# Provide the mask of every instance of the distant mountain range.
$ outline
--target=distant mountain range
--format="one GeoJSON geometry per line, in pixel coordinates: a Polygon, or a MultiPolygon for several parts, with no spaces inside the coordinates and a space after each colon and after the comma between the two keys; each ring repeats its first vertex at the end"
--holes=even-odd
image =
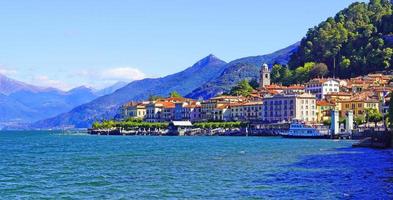
{"type": "Polygon", "coordinates": [[[77,107],[68,112],[49,119],[37,122],[32,126],[35,128],[41,128],[60,127],[66,125],[72,125],[78,128],[84,128],[88,127],[96,120],[111,118],[117,113],[119,106],[129,101],[135,101],[146,100],[150,95],[167,96],[171,91],[176,91],[183,95],[187,94],[205,83],[218,77],[224,70],[227,63],[219,59],[213,55],[209,55],[196,63],[192,66],[181,72],[161,78],[149,78],[132,82],[131,83],[109,95],[103,96],[94,100],[91,102],[77,107]]]}
{"type": "Polygon", "coordinates": [[[31,128],[59,128],[65,126],[73,126],[77,128],[85,128],[90,127],[93,122],[99,120],[113,118],[119,110],[120,106],[129,101],[138,101],[145,100],[152,95],[166,96],[172,91],[176,91],[185,96],[196,99],[201,98],[209,98],[228,90],[239,81],[245,79],[259,79],[259,67],[264,63],[271,65],[275,63],[287,64],[290,55],[299,47],[297,43],[286,48],[268,55],[256,56],[243,58],[227,63],[212,55],[207,56],[185,70],[181,72],[161,78],[150,78],[132,82],[111,94],[100,97],[90,102],[77,107],[66,113],[61,114],[55,117],[40,121],[34,124],[31,128]]]}
{"type": "Polygon", "coordinates": [[[66,92],[53,88],[45,88],[36,86],[12,79],[4,75],[0,74],[0,128],[6,127],[11,128],[25,128],[27,124],[40,120],[58,115],[58,114],[66,112],[77,106],[90,101],[100,96],[108,94],[113,92],[124,84],[120,83],[105,89],[97,91],[83,86],[71,90],[66,92]]]}

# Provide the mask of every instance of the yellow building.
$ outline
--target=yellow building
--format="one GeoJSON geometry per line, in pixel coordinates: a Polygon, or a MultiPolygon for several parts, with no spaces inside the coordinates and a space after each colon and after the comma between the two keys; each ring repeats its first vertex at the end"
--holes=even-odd
{"type": "Polygon", "coordinates": [[[146,116],[146,105],[145,103],[141,103],[132,102],[125,104],[123,107],[123,113],[125,118],[137,118],[144,119],[146,116]]]}
{"type": "Polygon", "coordinates": [[[366,115],[365,114],[366,109],[377,109],[379,112],[379,101],[375,99],[368,98],[364,99],[358,98],[352,98],[349,100],[341,100],[337,102],[340,104],[340,117],[345,117],[346,113],[349,111],[353,111],[354,117],[358,117],[366,115]]]}
{"type": "Polygon", "coordinates": [[[318,101],[316,102],[317,116],[317,122],[320,123],[321,123],[326,120],[330,120],[331,113],[331,109],[332,110],[336,109],[336,104],[334,103],[329,102],[325,100],[321,100],[323,101],[318,101]]]}

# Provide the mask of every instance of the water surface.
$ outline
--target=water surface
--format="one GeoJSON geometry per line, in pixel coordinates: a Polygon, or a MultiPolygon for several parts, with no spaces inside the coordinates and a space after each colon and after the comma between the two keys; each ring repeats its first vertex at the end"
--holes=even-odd
{"type": "Polygon", "coordinates": [[[0,132],[0,197],[6,199],[36,199],[48,197],[56,198],[123,199],[242,199],[393,199],[393,150],[354,149],[350,148],[353,141],[314,140],[250,137],[133,137],[109,136],[69,135],[52,132],[0,132]]]}

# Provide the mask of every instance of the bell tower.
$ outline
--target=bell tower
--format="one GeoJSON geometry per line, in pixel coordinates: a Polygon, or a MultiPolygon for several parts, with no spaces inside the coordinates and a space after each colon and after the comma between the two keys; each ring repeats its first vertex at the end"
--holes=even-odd
{"type": "Polygon", "coordinates": [[[259,85],[260,89],[264,88],[265,86],[270,85],[271,82],[270,77],[270,71],[267,64],[263,64],[261,68],[260,75],[260,81],[259,85]]]}

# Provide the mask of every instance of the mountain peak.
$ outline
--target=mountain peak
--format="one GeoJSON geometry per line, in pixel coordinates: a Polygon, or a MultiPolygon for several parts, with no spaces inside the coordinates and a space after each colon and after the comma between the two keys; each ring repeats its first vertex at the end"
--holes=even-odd
{"type": "Polygon", "coordinates": [[[203,58],[197,62],[194,66],[202,66],[200,67],[206,66],[210,64],[214,64],[221,65],[227,64],[226,62],[220,59],[214,55],[213,54],[209,54],[209,55],[203,58]]]}
{"type": "Polygon", "coordinates": [[[27,91],[40,91],[44,89],[40,87],[32,85],[19,81],[10,78],[3,74],[0,74],[0,93],[7,95],[20,91],[24,90],[27,91]]]}
{"type": "Polygon", "coordinates": [[[77,87],[72,89],[68,91],[68,93],[83,92],[91,92],[95,89],[86,86],[84,85],[77,87]]]}
{"type": "Polygon", "coordinates": [[[204,59],[213,60],[218,60],[223,61],[217,57],[213,54],[209,54],[209,55],[204,58],[204,59]]]}

